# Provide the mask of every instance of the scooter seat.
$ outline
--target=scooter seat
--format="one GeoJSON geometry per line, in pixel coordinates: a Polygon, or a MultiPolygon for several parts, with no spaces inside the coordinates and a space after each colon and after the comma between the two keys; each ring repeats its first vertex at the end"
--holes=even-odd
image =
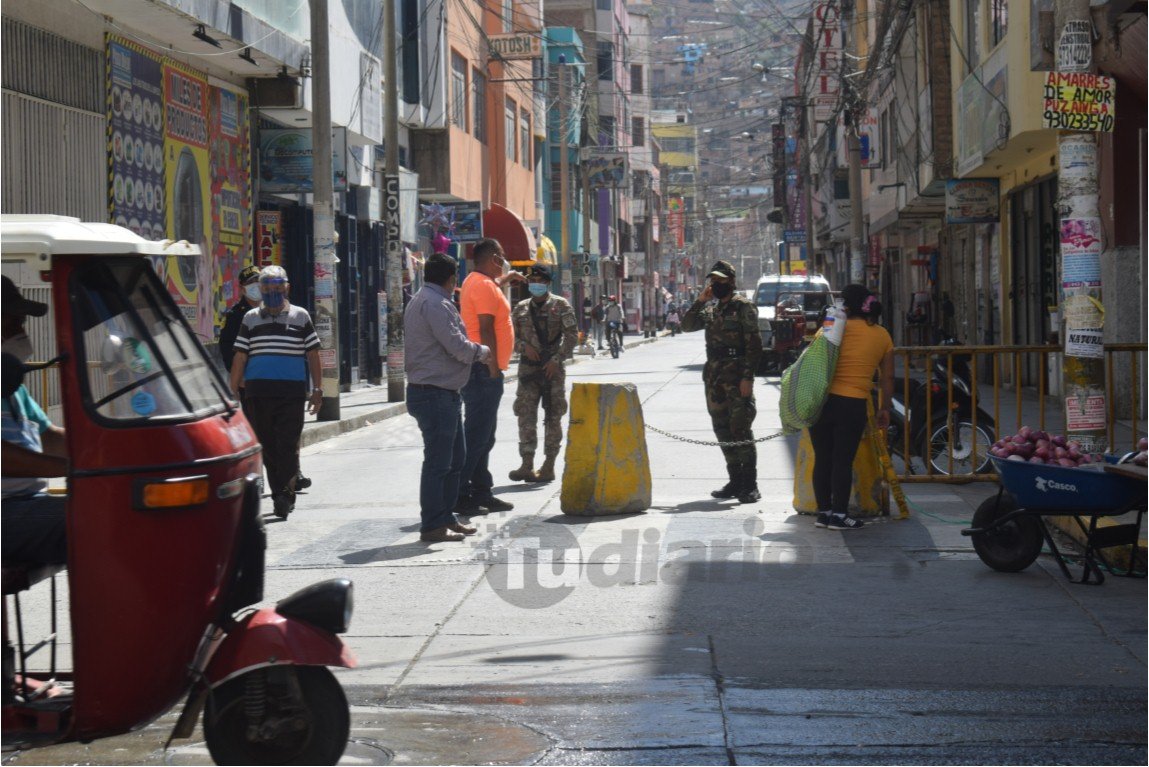
{"type": "Polygon", "coordinates": [[[66,565],[60,564],[27,564],[3,562],[2,567],[2,595],[8,595],[29,589],[34,584],[47,579],[64,569],[66,565]]]}

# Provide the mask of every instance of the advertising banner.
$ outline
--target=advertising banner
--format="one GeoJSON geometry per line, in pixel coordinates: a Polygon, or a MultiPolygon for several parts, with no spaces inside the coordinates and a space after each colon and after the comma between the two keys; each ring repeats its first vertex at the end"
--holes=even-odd
{"type": "Polygon", "coordinates": [[[1101,223],[1099,218],[1061,219],[1060,239],[1062,258],[1062,284],[1064,288],[1087,287],[1101,286],[1100,256],[1102,248],[1101,231],[1101,223]]]}
{"type": "Polygon", "coordinates": [[[162,240],[165,236],[165,209],[162,87],[163,81],[161,56],[133,43],[110,36],[107,47],[108,88],[107,95],[109,186],[109,220],[149,240],[162,240]]]}
{"type": "Polygon", "coordinates": [[[1116,81],[1109,76],[1082,72],[1048,72],[1046,78],[1043,93],[1042,127],[1052,129],[1097,132],[1113,132],[1115,123],[1116,103],[1116,81]]]}
{"type": "MultiPolygon", "coordinates": [[[[264,192],[308,193],[312,191],[313,182],[312,133],[311,128],[260,129],[260,189],[264,192]]],[[[333,191],[347,191],[346,150],[346,128],[336,127],[332,130],[333,191]]]]}
{"type": "Polygon", "coordinates": [[[206,338],[214,338],[213,319],[209,313],[207,295],[201,295],[198,286],[210,284],[209,218],[211,209],[210,183],[210,163],[208,147],[208,87],[206,77],[166,60],[163,65],[165,117],[164,156],[165,190],[167,202],[167,231],[172,239],[198,244],[203,252],[198,259],[169,258],[165,274],[167,287],[196,333],[206,338]]]}
{"type": "Polygon", "coordinates": [[[455,203],[444,203],[443,207],[453,209],[453,226],[448,235],[453,242],[462,243],[473,243],[483,239],[482,206],[481,200],[455,203]]]}
{"type": "Polygon", "coordinates": [[[591,153],[582,160],[588,179],[588,183],[592,188],[609,187],[621,187],[625,185],[627,157],[626,153],[610,152],[608,153],[591,153]]]}
{"type": "Polygon", "coordinates": [[[211,87],[209,91],[209,147],[211,190],[211,232],[212,254],[213,320],[217,333],[221,328],[226,311],[239,299],[239,272],[251,260],[249,251],[252,238],[250,177],[248,100],[246,96],[229,90],[211,87]]]}
{"type": "Polygon", "coordinates": [[[261,211],[256,212],[256,224],[257,256],[254,263],[261,268],[270,265],[282,265],[282,220],[280,211],[261,211]]]}
{"type": "Polygon", "coordinates": [[[183,239],[201,246],[201,257],[153,258],[153,267],[201,339],[213,341],[228,307],[238,299],[238,271],[251,259],[251,170],[248,98],[242,93],[208,85],[206,76],[131,41],[108,34],[106,41],[108,106],[109,220],[150,240],[183,239]]]}
{"type": "Polygon", "coordinates": [[[951,224],[998,223],[1000,216],[1000,203],[999,178],[969,178],[967,179],[951,179],[946,182],[946,223],[951,224]]]}

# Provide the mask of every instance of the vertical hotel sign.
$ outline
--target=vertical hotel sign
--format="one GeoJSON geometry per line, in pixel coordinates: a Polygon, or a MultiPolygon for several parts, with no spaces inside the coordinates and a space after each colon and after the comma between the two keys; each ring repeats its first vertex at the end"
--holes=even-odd
{"type": "Polygon", "coordinates": [[[191,264],[182,259],[178,268],[170,262],[167,269],[168,287],[196,332],[205,337],[213,337],[212,319],[209,315],[206,298],[196,286],[209,284],[210,272],[207,267],[207,218],[210,213],[210,166],[208,154],[208,85],[203,77],[168,61],[163,66],[166,127],[164,146],[168,231],[175,240],[183,240],[200,245],[203,251],[197,263],[191,264]]]}

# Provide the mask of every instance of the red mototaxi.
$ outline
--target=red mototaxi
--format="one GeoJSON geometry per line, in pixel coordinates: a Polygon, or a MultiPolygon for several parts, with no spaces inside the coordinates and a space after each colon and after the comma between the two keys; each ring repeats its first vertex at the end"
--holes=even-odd
{"type": "MultiPolygon", "coordinates": [[[[199,250],[185,243],[151,243],[120,227],[57,217],[4,217],[0,225],[5,274],[16,271],[26,285],[36,274],[50,286],[61,404],[70,464],[67,482],[68,579],[73,671],[56,673],[51,692],[37,697],[31,664],[2,708],[5,749],[107,737],[141,727],[188,698],[174,737],[188,737],[202,706],[209,750],[218,763],[336,763],[347,741],[349,716],[344,693],[326,666],[352,667],[355,661],[338,634],[348,629],[352,607],[351,582],[337,579],[312,586],[270,607],[242,612],[263,599],[265,534],[260,509],[262,452],[224,376],[209,357],[152,267],[177,268],[183,259],[194,263],[199,250]]],[[[5,563],[5,597],[48,573],[5,563]]]]}

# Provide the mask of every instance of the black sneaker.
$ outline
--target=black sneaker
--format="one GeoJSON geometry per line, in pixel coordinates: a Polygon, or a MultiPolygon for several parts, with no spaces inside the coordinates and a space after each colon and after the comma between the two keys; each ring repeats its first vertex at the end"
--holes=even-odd
{"type": "Polygon", "coordinates": [[[312,480],[304,475],[300,472],[296,477],[295,486],[295,490],[301,490],[309,488],[312,486],[312,480]]]}
{"type": "Polygon", "coordinates": [[[506,511],[512,510],[514,506],[512,503],[504,501],[494,496],[490,496],[485,498],[475,499],[474,502],[477,506],[489,512],[506,511]]]}
{"type": "Polygon", "coordinates": [[[861,520],[847,515],[832,514],[826,526],[830,530],[850,530],[859,529],[863,527],[865,523],[861,520]]]}
{"type": "Polygon", "coordinates": [[[743,504],[758,502],[761,498],[761,494],[755,483],[752,485],[744,486],[740,491],[737,497],[738,501],[743,504]]]}
{"type": "Polygon", "coordinates": [[[710,493],[711,497],[718,499],[729,499],[738,497],[741,492],[738,481],[732,480],[721,488],[715,490],[710,493]]]}
{"type": "Polygon", "coordinates": [[[821,511],[817,513],[814,524],[816,528],[827,528],[831,520],[832,513],[827,511],[821,511]]]}
{"type": "Polygon", "coordinates": [[[281,519],[286,520],[294,507],[294,498],[286,494],[273,495],[273,512],[275,516],[281,519]]]}

